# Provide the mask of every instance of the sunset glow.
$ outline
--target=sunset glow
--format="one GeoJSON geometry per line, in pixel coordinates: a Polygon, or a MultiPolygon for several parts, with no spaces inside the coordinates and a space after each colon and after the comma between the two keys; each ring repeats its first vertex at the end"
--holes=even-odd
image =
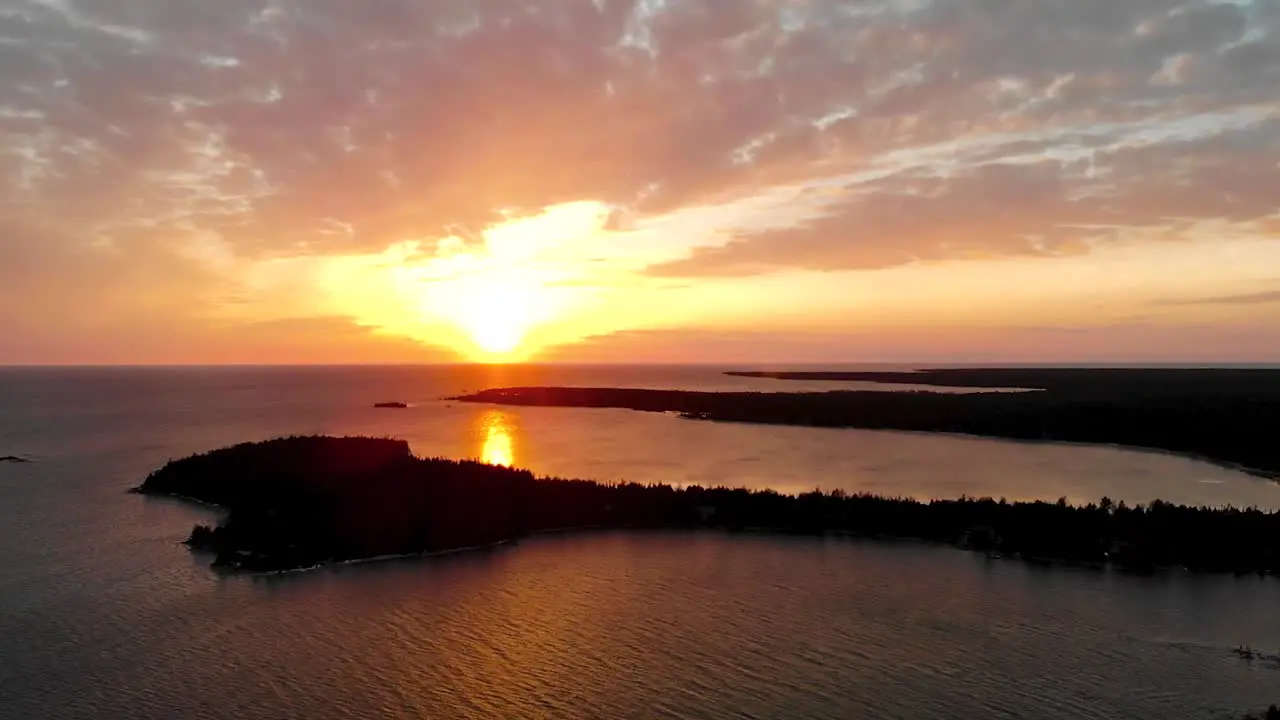
{"type": "Polygon", "coordinates": [[[437,318],[457,327],[470,341],[471,347],[457,349],[477,360],[490,361],[503,361],[519,357],[530,349],[521,345],[535,325],[552,317],[554,305],[543,286],[536,279],[520,277],[518,272],[482,271],[477,273],[450,280],[442,280],[424,285],[421,309],[431,318],[437,318]]]}
{"type": "MultiPolygon", "coordinates": [[[[554,269],[540,266],[535,252],[545,240],[532,233],[524,242],[503,241],[502,231],[518,230],[522,222],[518,221],[486,232],[482,241],[472,247],[460,242],[451,244],[434,258],[420,265],[399,268],[417,288],[419,308],[427,325],[442,322],[460,332],[468,341],[467,346],[454,349],[476,361],[501,362],[524,359],[537,348],[531,334],[542,325],[555,320],[570,303],[565,293],[554,288],[559,275],[554,269]]],[[[559,227],[541,227],[544,232],[555,233],[559,227]]]]}
{"type": "Polygon", "coordinates": [[[465,3],[221,4],[183,15],[159,0],[25,3],[12,19],[24,60],[0,81],[0,363],[686,362],[843,362],[1265,360],[1280,356],[1280,106],[1275,96],[1280,17],[1260,1],[1111,3],[1095,14],[1084,5],[1033,5],[1011,16],[980,0],[930,2],[744,2],[582,3],[565,0],[465,3]]]}

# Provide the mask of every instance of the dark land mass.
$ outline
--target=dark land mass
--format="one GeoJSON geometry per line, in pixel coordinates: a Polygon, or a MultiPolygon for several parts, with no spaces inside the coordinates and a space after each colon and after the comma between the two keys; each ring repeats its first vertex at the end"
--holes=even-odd
{"type": "Polygon", "coordinates": [[[964,368],[960,369],[930,369],[911,372],[844,371],[732,371],[724,374],[738,377],[837,382],[869,382],[963,388],[999,388],[1043,390],[1051,394],[1110,398],[1129,395],[1176,395],[1180,396],[1211,395],[1235,395],[1280,397],[1280,370],[1245,368],[964,368]]]}
{"type": "Polygon", "coordinates": [[[527,471],[466,461],[414,457],[404,441],[366,438],[295,437],[235,446],[171,462],[149,476],[136,492],[175,496],[223,506],[227,512],[217,526],[196,525],[188,541],[193,549],[212,552],[217,566],[248,571],[283,571],[332,562],[473,548],[513,541],[541,532],[577,528],[713,528],[724,530],[927,540],[1033,562],[1112,566],[1139,571],[1178,566],[1194,571],[1280,575],[1280,513],[1230,508],[1195,508],[1160,502],[1131,507],[1106,500],[1080,507],[1060,502],[1010,502],[968,498],[923,502],[907,499],[817,491],[796,496],[741,489],[622,484],[536,477],[527,471]]]}
{"type": "Polygon", "coordinates": [[[1280,478],[1280,371],[1091,370],[957,370],[934,373],[775,373],[750,375],[821,379],[869,380],[982,387],[1000,386],[1045,388],[1037,392],[984,392],[976,393],[845,391],[787,393],[674,391],[606,388],[511,388],[487,390],[457,399],[462,401],[512,405],[629,408],[633,410],[675,412],[692,419],[810,426],[953,433],[1019,440],[1076,442],[1125,446],[1176,453],[1226,465],[1261,477],[1280,478]]]}
{"type": "Polygon", "coordinates": [[[31,462],[30,460],[17,456],[0,456],[0,463],[18,463],[23,464],[31,462]]]}

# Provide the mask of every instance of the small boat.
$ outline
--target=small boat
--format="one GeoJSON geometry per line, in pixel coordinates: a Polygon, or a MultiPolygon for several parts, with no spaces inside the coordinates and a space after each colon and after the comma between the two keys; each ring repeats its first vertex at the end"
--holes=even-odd
{"type": "Polygon", "coordinates": [[[374,405],[375,408],[384,409],[408,409],[408,404],[401,402],[379,402],[374,405]]]}

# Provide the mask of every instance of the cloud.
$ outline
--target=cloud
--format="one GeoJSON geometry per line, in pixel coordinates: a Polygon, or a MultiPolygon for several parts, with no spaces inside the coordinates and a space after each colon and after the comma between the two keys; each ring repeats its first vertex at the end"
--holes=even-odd
{"type": "Polygon", "coordinates": [[[1081,251],[1080,230],[1066,229],[1056,223],[1097,224],[1105,220],[1105,213],[1069,212],[1061,170],[1057,162],[1046,161],[1024,165],[995,164],[981,167],[963,176],[946,178],[911,174],[868,184],[872,187],[825,208],[827,213],[800,226],[741,236],[725,245],[699,249],[691,257],[653,266],[649,274],[670,276],[755,274],[786,266],[828,270],[878,268],[931,259],[1021,254],[1055,254],[1081,251]]]}
{"type": "Polygon", "coordinates": [[[0,293],[8,299],[0,304],[0,362],[21,364],[98,363],[135,363],[211,364],[222,363],[395,362],[452,361],[456,356],[406,339],[387,336],[346,316],[288,317],[269,320],[245,319],[224,311],[243,302],[244,287],[208,266],[207,259],[170,245],[171,235],[140,233],[116,236],[111,244],[87,244],[47,226],[0,222],[0,293]]]}
{"type": "Polygon", "coordinates": [[[1280,290],[1273,290],[1251,293],[1184,299],[1172,299],[1162,301],[1156,304],[1177,306],[1192,305],[1260,305],[1276,303],[1280,303],[1280,290]]]}
{"type": "Polygon", "coordinates": [[[54,226],[0,219],[0,287],[5,301],[0,302],[0,327],[8,331],[11,338],[24,329],[46,333],[75,334],[105,327],[138,325],[170,319],[173,307],[190,306],[196,316],[202,311],[203,300],[230,292],[234,287],[194,258],[168,246],[169,237],[139,232],[116,236],[115,242],[94,244],[54,226]]]}
{"type": "Polygon", "coordinates": [[[910,167],[868,180],[852,179],[815,207],[815,216],[795,226],[740,233],[724,245],[698,248],[687,257],[654,265],[648,273],[659,276],[752,275],[790,266],[821,270],[871,269],[924,261],[1020,256],[1057,256],[1086,252],[1095,244],[1137,229],[1167,239],[1185,238],[1205,221],[1245,224],[1262,236],[1275,233],[1270,224],[1278,205],[1273,187],[1280,179],[1280,116],[1279,112],[1235,128],[1240,116],[1197,117],[1190,125],[1205,124],[1213,128],[1209,135],[1187,138],[1170,131],[1156,143],[1145,126],[1047,141],[1009,140],[998,147],[956,148],[943,160],[921,157],[910,167]],[[965,158],[972,159],[958,168],[947,166],[965,158]]]}
{"type": "Polygon", "coordinates": [[[8,178],[25,199],[55,208],[74,198],[77,218],[113,226],[146,218],[215,229],[238,249],[273,253],[383,247],[408,236],[439,234],[448,225],[481,225],[503,208],[536,208],[566,200],[595,199],[657,211],[813,171],[814,164],[855,168],[872,154],[988,132],[1168,115],[1267,100],[1277,68],[1275,15],[1264,4],[1076,1],[1021,3],[674,0],[668,3],[562,0],[498,3],[436,2],[320,3],[283,0],[232,0],[194,8],[159,0],[7,1],[1,22],[0,104],[7,109],[8,178]],[[1152,85],[1147,79],[1162,71],[1178,82],[1152,85]]]}
{"type": "Polygon", "coordinates": [[[388,335],[358,323],[351,318],[338,316],[285,318],[267,321],[243,323],[217,323],[193,333],[185,347],[171,349],[163,361],[178,364],[306,364],[318,362],[337,364],[411,364],[429,362],[456,362],[459,358],[455,355],[405,338],[388,335]]]}
{"type": "Polygon", "coordinates": [[[974,328],[922,327],[879,327],[872,329],[820,332],[727,330],[704,328],[628,331],[595,337],[577,345],[558,348],[540,360],[574,363],[611,363],[662,362],[676,356],[686,363],[729,364],[783,367],[800,363],[833,366],[852,363],[909,363],[921,366],[943,367],[956,364],[1024,363],[1161,362],[1214,363],[1245,362],[1273,362],[1280,349],[1280,315],[1265,325],[1225,324],[1172,325],[1138,321],[1086,326],[1007,326],[974,328]]]}
{"type": "MultiPolygon", "coordinates": [[[[614,208],[607,227],[621,231],[675,210],[739,200],[784,186],[824,186],[833,192],[798,209],[794,227],[726,228],[727,244],[654,266],[651,273],[671,276],[742,275],[789,267],[874,268],[921,260],[1073,254],[1135,228],[1178,236],[1198,222],[1275,223],[1273,188],[1280,184],[1280,107],[1273,92],[1280,77],[1280,13],[1272,2],[1177,0],[951,0],[514,0],[510,2],[246,0],[178,4],[169,0],[0,0],[0,223],[40,228],[48,239],[21,251],[84,308],[105,292],[131,314],[112,268],[172,285],[199,313],[225,298],[226,260],[377,252],[408,239],[431,243],[563,202],[592,200],[614,208]],[[119,259],[102,270],[62,270],[87,257],[119,259]],[[165,267],[198,276],[198,283],[168,282],[165,267]]],[[[0,288],[0,305],[11,305],[26,292],[59,303],[30,283],[0,288]]]]}

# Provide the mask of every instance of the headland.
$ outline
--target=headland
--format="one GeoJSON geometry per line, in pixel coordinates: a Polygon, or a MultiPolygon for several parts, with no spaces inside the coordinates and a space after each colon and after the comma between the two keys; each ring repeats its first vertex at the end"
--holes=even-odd
{"type": "Polygon", "coordinates": [[[317,437],[286,438],[234,446],[168,463],[135,488],[138,493],[179,497],[225,507],[226,515],[215,525],[196,525],[187,543],[195,550],[213,552],[215,565],[230,570],[269,572],[303,569],[327,563],[473,548],[512,542],[542,532],[580,528],[694,529],[923,540],[1037,563],[1064,563],[1147,572],[1162,568],[1182,568],[1197,572],[1280,575],[1280,513],[1237,508],[1194,508],[1157,501],[1135,508],[1105,499],[1081,507],[1059,502],[1009,502],[969,497],[923,502],[912,499],[816,491],[799,495],[741,489],[605,483],[534,476],[528,471],[467,461],[414,457],[407,443],[394,439],[317,437]]]}

